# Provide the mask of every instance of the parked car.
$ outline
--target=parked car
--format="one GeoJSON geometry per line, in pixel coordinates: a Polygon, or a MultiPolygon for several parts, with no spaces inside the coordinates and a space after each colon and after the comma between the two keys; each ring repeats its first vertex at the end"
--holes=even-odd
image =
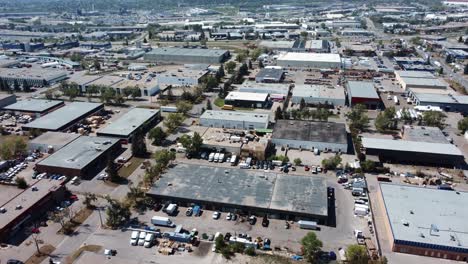
{"type": "Polygon", "coordinates": [[[250,225],[255,225],[256,221],[257,220],[255,216],[251,215],[253,216],[250,216],[248,222],[249,220],[250,225]]]}
{"type": "Polygon", "coordinates": [[[140,232],[139,236],[138,243],[139,246],[143,246],[145,242],[146,234],[148,233],[144,232],[140,232]]]}
{"type": "Polygon", "coordinates": [[[216,212],[213,212],[212,218],[216,220],[219,219],[219,218],[221,214],[219,212],[215,211],[216,212]]]}
{"type": "Polygon", "coordinates": [[[188,207],[190,208],[187,208],[186,212],[186,216],[191,216],[193,212],[193,211],[192,207],[188,207]]]}
{"type": "Polygon", "coordinates": [[[135,246],[137,245],[139,236],[139,231],[133,231],[131,235],[130,244],[130,245],[135,246]]]}
{"type": "Polygon", "coordinates": [[[226,216],[226,220],[231,220],[232,216],[232,213],[229,212],[226,216]]]}

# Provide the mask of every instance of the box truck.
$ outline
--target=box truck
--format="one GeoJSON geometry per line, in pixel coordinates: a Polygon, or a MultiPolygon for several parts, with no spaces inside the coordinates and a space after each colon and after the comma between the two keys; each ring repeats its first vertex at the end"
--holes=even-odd
{"type": "Polygon", "coordinates": [[[318,226],[317,223],[318,222],[312,221],[299,220],[298,223],[300,228],[303,229],[311,229],[316,230],[320,228],[318,226]]]}
{"type": "Polygon", "coordinates": [[[167,208],[166,209],[166,213],[169,215],[175,214],[174,213],[177,209],[177,205],[175,204],[169,204],[167,208]]]}
{"type": "Polygon", "coordinates": [[[230,160],[231,166],[235,166],[237,161],[237,156],[236,155],[232,155],[230,160]]]}
{"type": "Polygon", "coordinates": [[[157,216],[153,216],[151,220],[151,223],[154,225],[170,227],[175,227],[175,225],[169,218],[165,217],[157,216]]]}
{"type": "Polygon", "coordinates": [[[356,207],[355,206],[354,213],[355,215],[360,216],[364,216],[368,214],[368,210],[364,208],[356,207]]]}

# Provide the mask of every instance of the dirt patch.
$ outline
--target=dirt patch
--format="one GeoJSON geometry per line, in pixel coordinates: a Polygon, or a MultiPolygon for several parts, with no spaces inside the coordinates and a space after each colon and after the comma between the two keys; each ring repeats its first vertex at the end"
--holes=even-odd
{"type": "Polygon", "coordinates": [[[38,264],[44,261],[55,249],[56,248],[51,245],[45,245],[39,248],[41,253],[37,253],[37,252],[33,255],[27,260],[26,260],[25,264],[38,264]]]}
{"type": "Polygon", "coordinates": [[[210,251],[211,253],[211,249],[213,245],[213,243],[205,242],[206,241],[201,241],[199,245],[199,246],[194,248],[193,255],[198,257],[202,257],[206,256],[210,251]]]}
{"type": "MultiPolygon", "coordinates": [[[[91,209],[86,208],[82,208],[67,224],[69,227],[68,233],[72,233],[92,214],[93,210],[91,209]]],[[[64,235],[65,231],[64,228],[62,228],[57,232],[64,235]]]]}
{"type": "Polygon", "coordinates": [[[81,247],[72,254],[65,259],[64,263],[67,264],[71,264],[85,251],[97,253],[98,252],[102,249],[102,246],[96,245],[87,245],[81,247]]]}
{"type": "Polygon", "coordinates": [[[145,159],[143,158],[132,157],[129,161],[120,168],[119,172],[119,176],[123,178],[127,178],[143,163],[145,159]]]}

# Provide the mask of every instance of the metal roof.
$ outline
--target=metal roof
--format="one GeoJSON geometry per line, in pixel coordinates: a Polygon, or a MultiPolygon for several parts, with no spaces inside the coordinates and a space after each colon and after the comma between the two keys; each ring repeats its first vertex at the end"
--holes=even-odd
{"type": "Polygon", "coordinates": [[[283,139],[297,140],[302,141],[323,142],[327,142],[341,144],[347,144],[347,134],[345,124],[341,123],[325,122],[317,122],[294,120],[277,120],[273,132],[272,138],[283,139]]]}
{"type": "Polygon", "coordinates": [[[413,93],[413,94],[417,100],[421,102],[434,103],[438,103],[457,104],[468,104],[468,96],[458,95],[444,94],[422,93],[413,93]]]}
{"type": "Polygon", "coordinates": [[[380,183],[380,187],[385,207],[393,236],[396,243],[415,242],[414,246],[429,246],[432,248],[438,248],[435,246],[444,246],[449,247],[453,251],[460,249],[468,250],[468,225],[465,223],[468,218],[468,210],[464,210],[468,201],[468,193],[449,191],[405,185],[400,185],[384,183],[380,183]]]}
{"type": "Polygon", "coordinates": [[[59,130],[63,128],[76,119],[86,115],[103,107],[103,104],[99,103],[77,102],[73,102],[49,114],[37,119],[30,123],[23,126],[25,128],[34,128],[48,130],[59,130]]]}
{"type": "Polygon", "coordinates": [[[234,101],[238,100],[245,101],[250,101],[265,102],[268,98],[268,93],[259,93],[241,92],[229,92],[227,96],[225,97],[225,101],[234,101]]]}
{"type": "Polygon", "coordinates": [[[292,96],[295,97],[301,97],[308,98],[306,97],[318,98],[343,99],[344,101],[345,97],[344,90],[341,88],[332,87],[324,85],[303,85],[297,84],[299,85],[295,85],[292,91],[292,96]]]}
{"type": "Polygon", "coordinates": [[[31,99],[26,99],[5,107],[3,108],[4,110],[17,111],[30,112],[41,113],[49,110],[56,107],[64,104],[64,102],[63,101],[55,100],[51,100],[31,99]]]}
{"type": "Polygon", "coordinates": [[[74,169],[82,169],[101,155],[106,152],[106,150],[118,143],[120,139],[101,137],[81,136],[48,157],[38,163],[38,165],[74,169]]]}
{"type": "Polygon", "coordinates": [[[279,82],[282,78],[284,74],[284,71],[281,69],[268,68],[263,68],[257,73],[256,78],[261,78],[270,80],[274,80],[279,82]]]}
{"type": "Polygon", "coordinates": [[[429,153],[445,155],[458,156],[463,156],[463,154],[455,145],[447,143],[436,143],[416,141],[386,139],[362,137],[362,144],[364,148],[379,149],[385,150],[400,151],[412,152],[421,153],[429,153]]]}
{"type": "Polygon", "coordinates": [[[178,164],[177,166],[169,170],[155,184],[149,192],[151,194],[210,202],[216,202],[235,205],[309,214],[327,216],[327,190],[326,181],[320,177],[314,177],[290,175],[284,175],[272,172],[257,171],[196,165],[186,164],[178,164]]]}
{"type": "Polygon", "coordinates": [[[269,116],[268,114],[264,114],[252,112],[227,111],[207,110],[201,115],[200,119],[212,119],[228,121],[244,121],[248,120],[249,122],[268,123],[269,121],[269,116]]]}
{"type": "Polygon", "coordinates": [[[347,84],[348,93],[353,97],[363,98],[380,99],[380,98],[376,91],[372,82],[358,81],[348,81],[347,84]]]}
{"type": "Polygon", "coordinates": [[[97,131],[98,136],[105,135],[110,135],[126,137],[130,136],[132,133],[146,122],[158,115],[159,110],[148,109],[142,108],[133,108],[128,112],[115,121],[103,128],[97,131]]]}
{"type": "Polygon", "coordinates": [[[424,71],[395,71],[395,75],[396,74],[403,78],[405,77],[408,78],[430,78],[432,79],[436,77],[432,74],[432,73],[424,71]]]}

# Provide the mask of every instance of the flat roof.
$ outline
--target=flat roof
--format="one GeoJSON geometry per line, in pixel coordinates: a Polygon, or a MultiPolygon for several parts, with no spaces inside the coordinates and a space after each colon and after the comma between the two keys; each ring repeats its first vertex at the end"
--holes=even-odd
{"type": "Polygon", "coordinates": [[[246,81],[240,85],[239,88],[239,92],[248,92],[274,94],[278,94],[287,95],[289,91],[291,85],[286,83],[259,83],[250,81],[246,81]]]}
{"type": "Polygon", "coordinates": [[[299,85],[295,85],[292,91],[292,96],[295,97],[302,97],[306,98],[307,97],[318,98],[345,99],[344,89],[331,86],[321,85],[309,85],[303,84],[305,85],[297,84],[299,85]]]}
{"type": "Polygon", "coordinates": [[[64,101],[55,100],[51,100],[31,99],[28,99],[24,100],[18,101],[15,103],[10,105],[3,108],[5,110],[16,111],[29,112],[38,113],[42,113],[59,106],[64,105],[64,101]]]}
{"type": "Polygon", "coordinates": [[[423,93],[413,93],[413,94],[419,101],[424,102],[444,103],[451,104],[468,104],[468,96],[462,96],[447,94],[443,94],[423,93]]]}
{"type": "Polygon", "coordinates": [[[434,79],[428,78],[407,78],[403,77],[402,79],[404,83],[408,86],[418,86],[437,87],[443,89],[447,88],[447,84],[439,79],[432,78],[434,79]]]}
{"type": "Polygon", "coordinates": [[[146,54],[147,55],[160,55],[187,56],[211,57],[216,56],[216,57],[221,56],[227,53],[228,52],[227,50],[217,49],[199,49],[183,48],[169,47],[166,47],[162,48],[158,48],[154,49],[146,54]]]}
{"type": "Polygon", "coordinates": [[[460,191],[455,192],[408,185],[401,185],[385,183],[380,183],[381,192],[391,230],[396,244],[408,242],[417,242],[422,247],[431,245],[431,249],[436,245],[450,247],[452,251],[459,249],[468,250],[468,225],[465,223],[468,218],[468,210],[464,210],[468,201],[468,193],[460,191]]]}
{"type": "Polygon", "coordinates": [[[268,123],[269,121],[269,116],[268,114],[264,114],[252,112],[227,111],[207,110],[200,116],[200,119],[213,119],[229,121],[243,121],[248,120],[249,122],[268,123]]]}
{"type": "Polygon", "coordinates": [[[57,69],[45,68],[38,68],[35,67],[31,68],[2,68],[0,72],[0,77],[4,78],[33,79],[37,79],[49,81],[56,79],[64,78],[67,76],[67,72],[62,70],[57,69]]]}
{"type": "Polygon", "coordinates": [[[447,139],[443,133],[440,128],[436,127],[413,126],[411,125],[404,125],[403,128],[403,136],[404,140],[417,141],[421,142],[442,143],[449,143],[447,139]]]}
{"type": "Polygon", "coordinates": [[[82,169],[101,155],[106,152],[106,150],[118,143],[120,139],[103,137],[81,136],[65,146],[48,157],[38,163],[38,165],[74,169],[82,169]]]}
{"type": "Polygon", "coordinates": [[[432,74],[432,73],[424,71],[395,71],[395,75],[396,74],[403,78],[430,78],[432,79],[436,77],[432,74]]]}
{"type": "Polygon", "coordinates": [[[279,173],[237,169],[239,168],[226,168],[186,164],[179,164],[175,167],[168,170],[152,188],[148,194],[196,200],[267,209],[323,216],[327,216],[327,190],[326,181],[320,177],[316,177],[289,175],[283,175],[279,173]]]}
{"type": "Polygon", "coordinates": [[[269,69],[263,68],[257,73],[256,78],[272,79],[278,81],[280,81],[284,74],[284,72],[282,69],[268,68],[269,69]]]}
{"type": "Polygon", "coordinates": [[[103,104],[99,103],[77,102],[73,102],[49,114],[39,118],[29,123],[22,126],[28,128],[34,128],[48,130],[59,130],[64,128],[71,122],[99,109],[103,107],[103,104]]]}
{"type": "Polygon", "coordinates": [[[80,134],[70,133],[58,132],[48,131],[33,139],[28,142],[28,144],[35,144],[50,145],[54,146],[61,145],[65,145],[71,142],[77,138],[80,137],[80,134]]]}
{"type": "Polygon", "coordinates": [[[339,54],[323,53],[305,53],[287,52],[289,53],[280,54],[277,60],[296,61],[320,62],[328,62],[341,63],[341,59],[339,54]]]}
{"type": "Polygon", "coordinates": [[[364,148],[368,148],[385,150],[400,151],[412,152],[421,153],[428,153],[444,155],[457,156],[463,156],[463,154],[455,145],[448,143],[437,143],[416,141],[404,140],[383,139],[379,138],[362,137],[362,144],[364,148]]]}
{"type": "Polygon", "coordinates": [[[372,82],[362,81],[347,81],[347,86],[349,94],[353,97],[366,98],[376,99],[380,99],[379,95],[377,93],[373,83],[372,82]]]}
{"type": "Polygon", "coordinates": [[[129,137],[134,131],[140,127],[146,122],[158,115],[159,110],[140,108],[133,108],[118,119],[105,127],[98,130],[97,133],[99,135],[112,135],[116,136],[129,137]]]}
{"type": "Polygon", "coordinates": [[[252,101],[265,102],[268,98],[268,93],[260,93],[242,92],[229,92],[229,93],[225,98],[225,100],[232,101],[240,100],[243,101],[252,101]]]}
{"type": "Polygon", "coordinates": [[[22,214],[35,204],[52,190],[58,187],[62,183],[60,181],[39,180],[31,184],[27,189],[26,189],[20,193],[10,199],[4,204],[0,204],[0,208],[5,208],[6,212],[1,214],[0,221],[0,230],[3,228],[22,214]],[[32,187],[37,187],[37,191],[32,191],[32,187]],[[20,209],[16,209],[19,204],[23,207],[20,209]]]}
{"type": "Polygon", "coordinates": [[[345,124],[341,123],[327,122],[318,122],[294,120],[277,120],[273,130],[272,138],[305,141],[334,143],[341,144],[348,144],[345,124]]]}

